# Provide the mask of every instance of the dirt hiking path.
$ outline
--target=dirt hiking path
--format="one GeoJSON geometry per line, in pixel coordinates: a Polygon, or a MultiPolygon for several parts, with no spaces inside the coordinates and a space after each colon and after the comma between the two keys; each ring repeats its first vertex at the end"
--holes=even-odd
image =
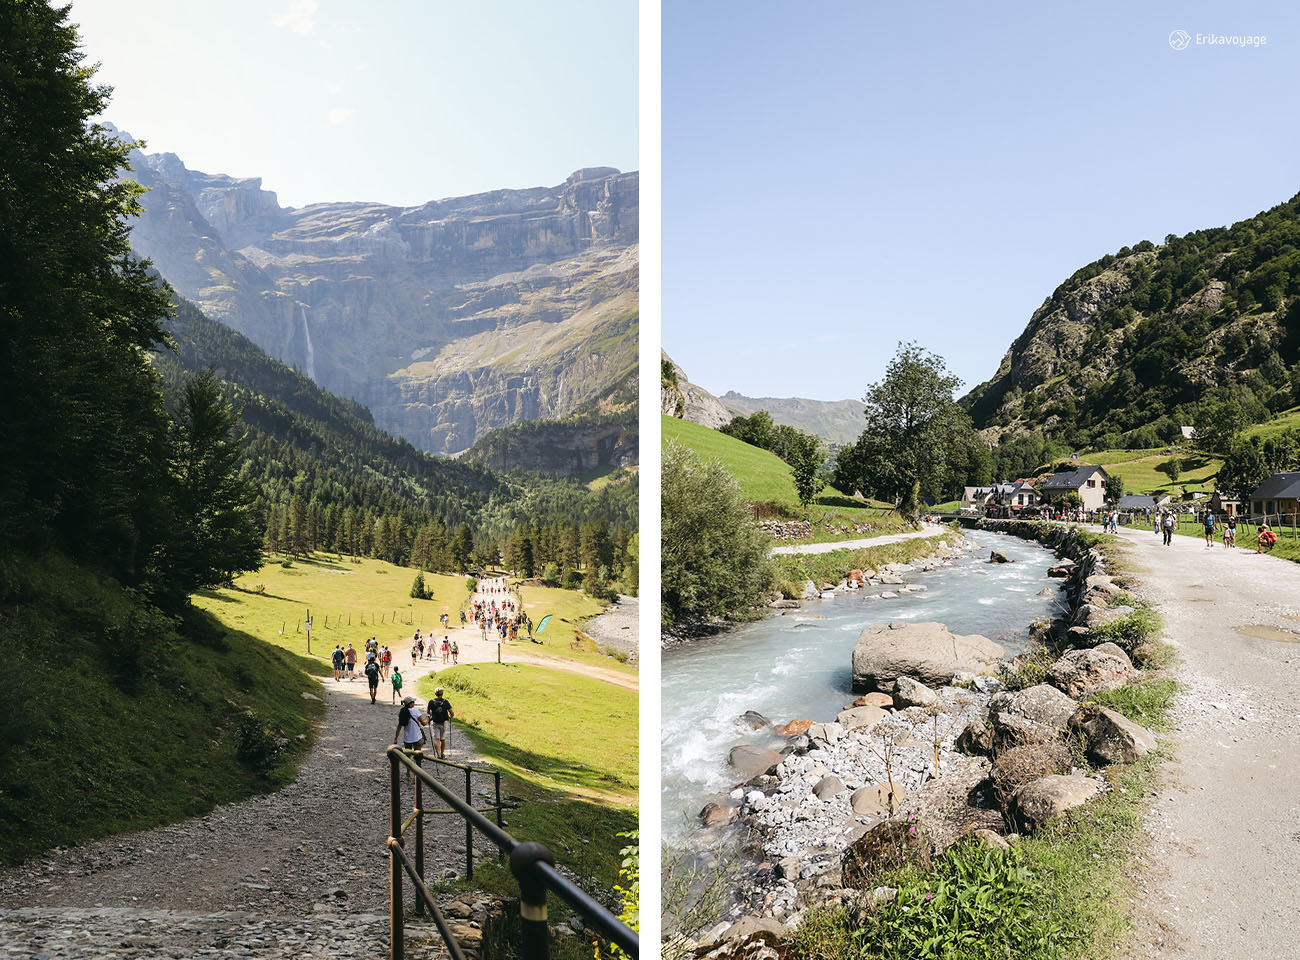
{"type": "MultiPolygon", "coordinates": [[[[388,770],[384,750],[393,740],[398,709],[389,680],[380,680],[378,703],[372,704],[360,669],[352,681],[324,677],[319,692],[327,704],[325,720],[295,782],[281,791],[218,808],[201,818],[59,850],[16,867],[0,869],[0,957],[98,958],[103,957],[374,957],[387,953],[388,865],[385,842],[388,832],[388,770]]],[[[461,819],[447,816],[426,820],[427,875],[464,872],[465,832],[461,819]]],[[[410,638],[376,637],[390,648],[404,678],[403,694],[415,695],[418,678],[442,668],[441,653],[412,665],[410,638]]],[[[458,617],[446,634],[458,642],[461,663],[496,661],[496,642],[480,640],[478,628],[459,628],[458,617]]],[[[462,763],[475,760],[470,743],[452,722],[447,758],[462,763]]],[[[435,775],[463,794],[464,772],[434,766],[435,775]]],[[[488,802],[494,788],[490,777],[474,777],[475,802],[488,802]]],[[[482,858],[496,849],[476,835],[475,851],[482,858]]],[[[503,594],[482,592],[475,598],[501,601],[503,594]]],[[[410,802],[409,787],[403,793],[404,807],[410,802]]]]}
{"type": "Polygon", "coordinates": [[[941,524],[923,523],[920,530],[905,533],[885,535],[869,538],[807,544],[799,544],[775,547],[770,550],[771,555],[794,554],[815,554],[826,553],[844,549],[858,549],[891,544],[913,539],[934,537],[951,532],[950,528],[941,524]]]}
{"type": "Polygon", "coordinates": [[[1150,531],[1121,530],[1120,536],[1131,544],[1123,551],[1140,585],[1135,591],[1158,608],[1165,620],[1167,635],[1182,657],[1174,672],[1182,688],[1175,707],[1177,757],[1168,768],[1168,786],[1150,798],[1145,824],[1153,840],[1149,862],[1139,867],[1137,958],[1292,960],[1300,956],[1300,915],[1294,898],[1300,887],[1300,565],[1244,549],[1206,548],[1203,540],[1178,535],[1168,548],[1150,531]]]}

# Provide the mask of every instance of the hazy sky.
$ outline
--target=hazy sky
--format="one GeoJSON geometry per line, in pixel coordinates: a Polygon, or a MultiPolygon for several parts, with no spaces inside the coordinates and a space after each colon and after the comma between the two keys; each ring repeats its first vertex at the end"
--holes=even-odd
{"type": "Polygon", "coordinates": [[[637,167],[637,40],[635,0],[459,0],[269,0],[73,0],[71,19],[79,24],[88,59],[103,64],[98,79],[116,87],[106,118],[148,144],[149,152],[174,151],[193,170],[261,178],[284,206],[328,200],[370,200],[406,205],[493,189],[558,184],[580,166],[614,166],[627,171],[637,167]]]}
{"type": "Polygon", "coordinates": [[[881,3],[663,0],[663,344],[692,380],[715,392],[836,399],[861,396],[866,384],[879,378],[899,339],[913,339],[943,355],[968,388],[988,378],[1031,314],[1074,269],[1125,245],[1243,219],[1300,193],[1300,131],[1293,102],[1300,85],[1300,5],[1283,3],[1119,2],[881,3]],[[1263,46],[1199,44],[1197,34],[1264,36],[1263,46]]]}

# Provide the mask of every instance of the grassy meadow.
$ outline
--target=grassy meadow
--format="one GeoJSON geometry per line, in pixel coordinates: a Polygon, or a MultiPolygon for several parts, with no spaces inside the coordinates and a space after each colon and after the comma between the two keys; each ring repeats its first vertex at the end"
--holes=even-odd
{"type": "Polygon", "coordinates": [[[210,612],[229,626],[302,656],[308,655],[306,630],[302,627],[309,609],[313,617],[310,656],[327,663],[335,644],[352,644],[360,651],[370,636],[390,645],[410,637],[418,626],[427,632],[445,611],[458,623],[460,608],[468,597],[467,577],[424,573],[426,586],[433,590],[433,600],[419,600],[409,597],[416,570],[370,559],[317,557],[292,559],[286,568],[278,556],[257,571],[237,577],[232,588],[203,591],[193,597],[193,605],[210,612]]]}
{"type": "Polygon", "coordinates": [[[1105,450],[1080,453],[1080,462],[1102,466],[1109,473],[1123,480],[1126,493],[1180,496],[1183,490],[1211,492],[1214,488],[1214,481],[1223,461],[1198,452],[1166,453],[1164,448],[1140,450],[1105,450]],[[1181,462],[1182,472],[1177,483],[1173,482],[1161,468],[1176,456],[1181,462]]]}
{"type": "Polygon", "coordinates": [[[534,657],[555,658],[585,663],[634,675],[637,669],[599,652],[597,645],[582,631],[582,623],[603,611],[606,604],[577,591],[544,586],[531,582],[516,587],[524,609],[536,627],[547,614],[553,616],[542,633],[536,637],[544,642],[538,645],[522,638],[514,647],[522,654],[534,657]]]}

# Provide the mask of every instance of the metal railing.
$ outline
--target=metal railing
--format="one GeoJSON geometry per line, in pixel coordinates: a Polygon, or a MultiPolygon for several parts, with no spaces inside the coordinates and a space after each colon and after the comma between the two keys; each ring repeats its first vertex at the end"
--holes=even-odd
{"type": "Polygon", "coordinates": [[[547,918],[547,892],[553,892],[575,910],[591,930],[623,949],[634,960],[639,956],[638,935],[558,871],[551,853],[542,843],[518,841],[503,829],[499,771],[471,767],[394,746],[386,748],[390,766],[390,827],[387,845],[390,857],[390,960],[404,960],[403,870],[416,890],[415,912],[418,916],[427,908],[453,960],[464,960],[464,952],[425,882],[423,820],[426,815],[454,813],[466,820],[466,879],[472,879],[474,830],[497,846],[501,860],[506,859],[520,889],[521,942],[522,960],[549,960],[550,934],[547,918]],[[421,766],[421,759],[466,770],[465,798],[460,797],[421,766]],[[485,811],[472,806],[472,773],[492,773],[496,779],[496,805],[485,811]],[[402,820],[401,789],[403,767],[414,776],[414,809],[410,816],[402,820]],[[424,809],[424,790],[427,786],[448,804],[448,809],[424,809]],[[414,825],[414,857],[406,849],[404,835],[414,825]],[[495,809],[498,822],[494,823],[483,814],[495,809]]]}

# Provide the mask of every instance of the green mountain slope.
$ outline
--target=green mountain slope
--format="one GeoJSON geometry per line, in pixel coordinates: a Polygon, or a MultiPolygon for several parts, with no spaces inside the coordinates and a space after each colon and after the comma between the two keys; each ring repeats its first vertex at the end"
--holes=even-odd
{"type": "Polygon", "coordinates": [[[1208,405],[1233,398],[1258,422],[1298,401],[1300,387],[1300,196],[1244,221],[1166,239],[1161,246],[1146,240],[1081,268],[1057,288],[1037,311],[1006,354],[993,378],[971,391],[962,402],[990,439],[1011,438],[1033,430],[1073,448],[1154,447],[1178,438],[1180,425],[1196,424],[1208,405]]]}
{"type": "Polygon", "coordinates": [[[748,397],[731,390],[718,398],[728,409],[737,415],[748,416],[760,410],[769,411],[775,423],[788,425],[813,434],[833,443],[842,445],[855,442],[864,430],[864,406],[860,400],[822,401],[800,398],[748,397]]]}

